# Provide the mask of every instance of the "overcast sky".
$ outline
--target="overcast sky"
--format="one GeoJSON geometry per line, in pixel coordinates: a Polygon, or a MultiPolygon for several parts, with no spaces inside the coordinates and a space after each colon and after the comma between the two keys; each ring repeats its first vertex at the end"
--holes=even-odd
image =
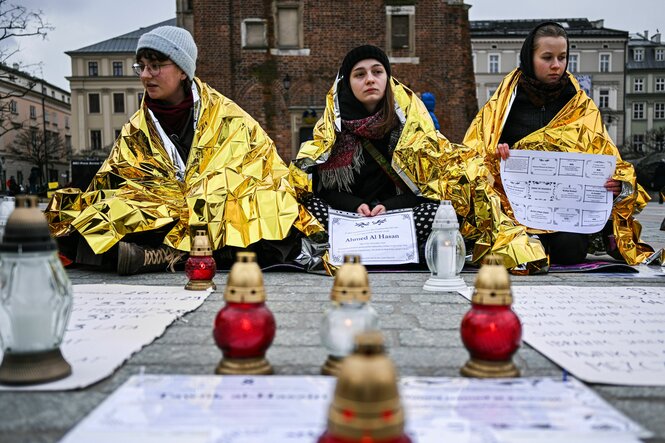
{"type": "MultiPolygon", "coordinates": [[[[71,75],[71,60],[64,52],[77,49],[174,17],[176,0],[8,0],[24,5],[30,9],[43,11],[43,16],[55,29],[49,33],[45,40],[34,38],[19,39],[20,53],[8,62],[19,62],[23,65],[30,65],[27,70],[37,76],[42,76],[49,82],[69,91],[69,86],[65,77],[71,75]]],[[[606,28],[624,30],[633,33],[648,30],[651,36],[659,28],[665,35],[665,1],[659,0],[465,0],[471,7],[469,14],[471,20],[497,19],[562,18],[586,17],[591,20],[604,19],[606,28]]]]}

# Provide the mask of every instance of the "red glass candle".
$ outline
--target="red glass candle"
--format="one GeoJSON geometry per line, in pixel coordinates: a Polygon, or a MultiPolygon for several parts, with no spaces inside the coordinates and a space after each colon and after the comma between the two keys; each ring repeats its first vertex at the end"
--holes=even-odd
{"type": "Polygon", "coordinates": [[[216,273],[216,263],[212,256],[190,256],[186,262],[185,267],[185,273],[190,280],[204,280],[208,281],[213,279],[216,273]]]}
{"type": "Polygon", "coordinates": [[[266,307],[264,302],[256,303],[241,303],[229,302],[217,314],[214,324],[213,336],[218,346],[222,351],[225,358],[237,359],[252,358],[262,358],[274,339],[276,328],[275,320],[271,311],[266,307]]]}
{"type": "Polygon", "coordinates": [[[317,441],[317,443],[412,443],[412,441],[405,433],[398,437],[381,440],[375,439],[369,436],[365,436],[358,440],[351,440],[338,437],[333,435],[327,430],[323,435],[321,435],[317,441]]]}
{"type": "Polygon", "coordinates": [[[489,361],[509,361],[520,345],[522,330],[520,320],[509,305],[483,305],[474,303],[463,319],[461,325],[461,338],[472,358],[489,361]]]}

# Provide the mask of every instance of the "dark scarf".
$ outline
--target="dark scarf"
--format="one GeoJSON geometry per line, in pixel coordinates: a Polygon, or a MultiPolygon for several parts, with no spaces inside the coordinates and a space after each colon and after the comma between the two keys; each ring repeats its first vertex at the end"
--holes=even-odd
{"type": "MultiPolygon", "coordinates": [[[[543,26],[552,25],[562,28],[557,22],[545,22],[538,25],[529,33],[524,42],[520,52],[520,69],[522,73],[519,79],[518,85],[525,91],[531,103],[537,107],[543,107],[544,105],[557,99],[568,86],[570,81],[567,71],[567,63],[564,72],[564,73],[557,83],[551,84],[546,84],[536,79],[533,63],[534,41],[536,31],[543,26]]],[[[567,54],[569,54],[569,43],[566,37],[567,49],[567,54]]]]}
{"type": "Polygon", "coordinates": [[[179,137],[183,134],[186,125],[191,124],[191,115],[193,107],[193,96],[190,90],[183,101],[177,105],[172,105],[159,101],[150,99],[146,94],[145,101],[147,106],[153,113],[168,136],[175,135],[179,137]]]}
{"type": "Polygon", "coordinates": [[[564,73],[557,83],[551,84],[547,84],[526,75],[521,75],[518,81],[518,87],[523,89],[532,104],[537,107],[542,107],[546,104],[555,101],[566,89],[570,84],[570,80],[568,74],[564,73]]]}

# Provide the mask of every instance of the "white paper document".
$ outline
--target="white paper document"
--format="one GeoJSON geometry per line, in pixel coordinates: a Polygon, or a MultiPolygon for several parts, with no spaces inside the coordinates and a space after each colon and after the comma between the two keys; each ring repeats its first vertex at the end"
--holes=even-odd
{"type": "Polygon", "coordinates": [[[180,287],[94,284],[96,285],[73,285],[74,299],[73,308],[61,347],[62,354],[72,367],[72,375],[57,381],[32,386],[20,387],[0,385],[0,390],[26,390],[39,391],[66,390],[86,387],[109,376],[133,354],[162,335],[171,323],[186,313],[199,307],[211,291],[190,291],[180,287]]]}
{"type": "Polygon", "coordinates": [[[523,339],[542,354],[580,379],[592,383],[642,386],[665,386],[665,292],[662,287],[593,287],[553,286],[513,286],[514,301],[513,308],[523,323],[523,339]]]}
{"type": "Polygon", "coordinates": [[[361,255],[361,262],[366,265],[375,265],[417,263],[419,259],[415,228],[412,210],[389,211],[383,214],[372,217],[364,217],[357,214],[329,209],[329,222],[330,260],[333,265],[341,265],[345,254],[361,255]]]}
{"type": "MultiPolygon", "coordinates": [[[[329,405],[334,395],[335,378],[316,376],[224,376],[147,375],[132,377],[65,437],[63,443],[157,442],[236,443],[313,443],[325,428],[329,405]]],[[[406,418],[406,431],[416,443],[454,442],[458,443],[609,442],[636,443],[639,437],[649,437],[649,432],[617,411],[581,383],[573,379],[563,381],[546,378],[529,378],[486,380],[455,378],[432,378],[406,377],[399,382],[406,418]]]]}
{"type": "Polygon", "coordinates": [[[616,160],[614,156],[608,155],[522,150],[510,150],[509,159],[501,161],[500,172],[503,186],[517,221],[528,228],[581,233],[595,233],[602,229],[610,216],[614,195],[603,186],[615,171],[616,160]]]}

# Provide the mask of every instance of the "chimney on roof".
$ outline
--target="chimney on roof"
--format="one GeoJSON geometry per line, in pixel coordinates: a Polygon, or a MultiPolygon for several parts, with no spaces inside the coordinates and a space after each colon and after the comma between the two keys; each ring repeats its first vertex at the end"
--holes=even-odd
{"type": "Polygon", "coordinates": [[[645,40],[649,40],[649,32],[648,30],[644,30],[644,32],[643,36],[645,40]]]}
{"type": "Polygon", "coordinates": [[[590,21],[591,26],[594,28],[598,29],[602,29],[604,26],[604,19],[600,19],[598,20],[590,21]]]}
{"type": "Polygon", "coordinates": [[[661,43],[661,34],[658,32],[651,37],[651,42],[659,44],[661,43]]]}
{"type": "Polygon", "coordinates": [[[19,70],[20,65],[18,64],[20,63],[13,63],[13,66],[12,64],[13,69],[18,70],[19,70]]]}

